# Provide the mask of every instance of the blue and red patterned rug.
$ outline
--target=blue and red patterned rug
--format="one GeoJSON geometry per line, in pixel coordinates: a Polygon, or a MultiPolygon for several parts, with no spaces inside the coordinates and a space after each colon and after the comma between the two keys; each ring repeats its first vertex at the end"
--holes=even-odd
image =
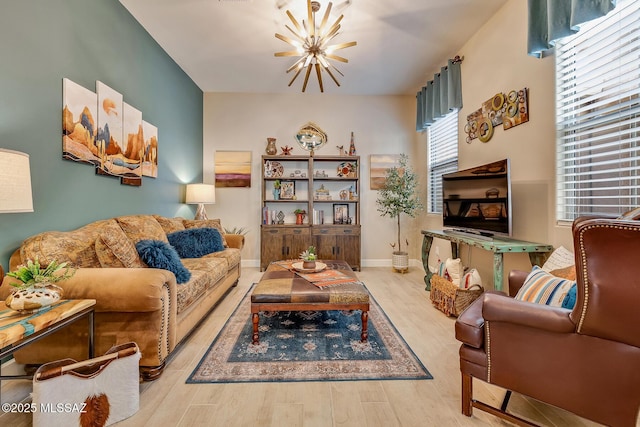
{"type": "Polygon", "coordinates": [[[187,383],[271,382],[278,381],[312,381],[429,379],[433,378],[409,347],[374,299],[371,296],[368,327],[369,339],[367,343],[360,343],[361,318],[360,311],[292,312],[278,312],[260,313],[260,343],[256,345],[251,344],[252,328],[250,308],[250,289],[189,377],[187,383]]]}

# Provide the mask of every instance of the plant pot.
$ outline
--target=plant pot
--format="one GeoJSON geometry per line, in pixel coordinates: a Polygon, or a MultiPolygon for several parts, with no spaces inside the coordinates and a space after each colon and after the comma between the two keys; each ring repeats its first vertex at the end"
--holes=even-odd
{"type": "Polygon", "coordinates": [[[316,267],[316,261],[309,261],[303,260],[303,262],[302,267],[305,269],[315,269],[316,267]]]}
{"type": "Polygon", "coordinates": [[[41,286],[30,286],[30,287],[12,292],[6,300],[5,303],[8,308],[18,311],[34,311],[51,305],[56,303],[62,299],[63,289],[53,284],[48,283],[41,286]]]}
{"type": "Polygon", "coordinates": [[[395,271],[404,273],[408,271],[409,263],[409,258],[407,252],[399,252],[397,251],[392,253],[392,266],[395,271]]]}
{"type": "Polygon", "coordinates": [[[304,220],[305,214],[301,213],[297,213],[296,216],[296,225],[302,225],[304,220]]]}

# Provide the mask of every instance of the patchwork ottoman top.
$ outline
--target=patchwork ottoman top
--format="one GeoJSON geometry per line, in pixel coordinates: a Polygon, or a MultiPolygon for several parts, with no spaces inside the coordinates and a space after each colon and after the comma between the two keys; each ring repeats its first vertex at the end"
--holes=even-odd
{"type": "Polygon", "coordinates": [[[346,262],[337,260],[322,261],[327,265],[327,270],[337,270],[345,280],[341,283],[329,286],[317,286],[297,273],[278,263],[271,263],[256,286],[251,296],[251,303],[333,303],[337,304],[364,303],[369,303],[369,293],[346,262]]]}

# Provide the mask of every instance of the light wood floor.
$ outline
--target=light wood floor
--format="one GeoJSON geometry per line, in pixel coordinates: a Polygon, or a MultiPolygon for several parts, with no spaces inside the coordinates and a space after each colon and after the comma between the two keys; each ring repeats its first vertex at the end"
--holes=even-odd
{"type": "MultiPolygon", "coordinates": [[[[232,290],[170,361],[159,381],[141,384],[140,411],[117,426],[278,426],[303,426],[307,427],[350,426],[388,427],[395,426],[504,426],[509,424],[476,409],[470,419],[460,413],[460,377],[458,361],[459,344],[454,337],[454,321],[432,307],[427,293],[424,289],[423,274],[419,269],[412,269],[406,274],[393,273],[390,268],[365,268],[358,275],[407,342],[435,378],[431,380],[411,381],[385,381],[223,384],[186,384],[185,381],[251,284],[259,280],[261,274],[256,268],[244,268],[238,286],[232,290]]],[[[564,411],[514,394],[509,405],[509,410],[545,426],[592,426],[596,425],[564,411]]],[[[29,381],[3,381],[2,386],[2,402],[29,401],[29,381]]],[[[474,394],[481,400],[499,406],[504,392],[476,380],[474,394]]],[[[31,426],[31,415],[0,414],[0,426],[31,426]]]]}

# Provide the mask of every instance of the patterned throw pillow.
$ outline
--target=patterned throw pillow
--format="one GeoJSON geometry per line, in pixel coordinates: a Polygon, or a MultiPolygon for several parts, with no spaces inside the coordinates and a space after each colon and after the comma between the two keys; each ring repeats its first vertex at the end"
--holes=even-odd
{"type": "Polygon", "coordinates": [[[527,277],[523,285],[515,296],[515,299],[558,307],[561,307],[571,288],[577,282],[554,276],[535,265],[531,272],[527,277]]]}
{"type": "Polygon", "coordinates": [[[130,240],[134,243],[144,239],[157,240],[168,242],[166,235],[163,229],[154,217],[150,215],[133,215],[129,216],[124,216],[116,218],[117,221],[124,232],[130,240]]]}
{"type": "Polygon", "coordinates": [[[183,222],[186,229],[197,228],[216,228],[219,232],[222,238],[223,245],[226,249],[229,246],[224,236],[225,233],[221,223],[220,219],[198,220],[186,220],[186,218],[183,222]]]}
{"type": "Polygon", "coordinates": [[[186,229],[183,223],[184,218],[179,217],[171,218],[163,217],[159,215],[152,215],[158,222],[161,226],[166,234],[172,233],[178,231],[186,229]]]}
{"type": "Polygon", "coordinates": [[[181,258],[199,258],[208,254],[221,251],[225,249],[222,242],[222,237],[216,228],[192,228],[168,234],[167,237],[170,243],[176,250],[181,258]]]}
{"type": "Polygon", "coordinates": [[[96,254],[100,263],[103,268],[145,268],[147,266],[141,259],[133,243],[126,235],[115,221],[106,226],[96,240],[95,246],[96,254]]]}
{"type": "Polygon", "coordinates": [[[166,242],[157,240],[150,240],[141,240],[136,243],[136,248],[141,258],[149,267],[163,269],[173,272],[176,276],[176,280],[179,284],[188,282],[191,277],[191,273],[182,263],[177,253],[173,247],[166,242]]]}

